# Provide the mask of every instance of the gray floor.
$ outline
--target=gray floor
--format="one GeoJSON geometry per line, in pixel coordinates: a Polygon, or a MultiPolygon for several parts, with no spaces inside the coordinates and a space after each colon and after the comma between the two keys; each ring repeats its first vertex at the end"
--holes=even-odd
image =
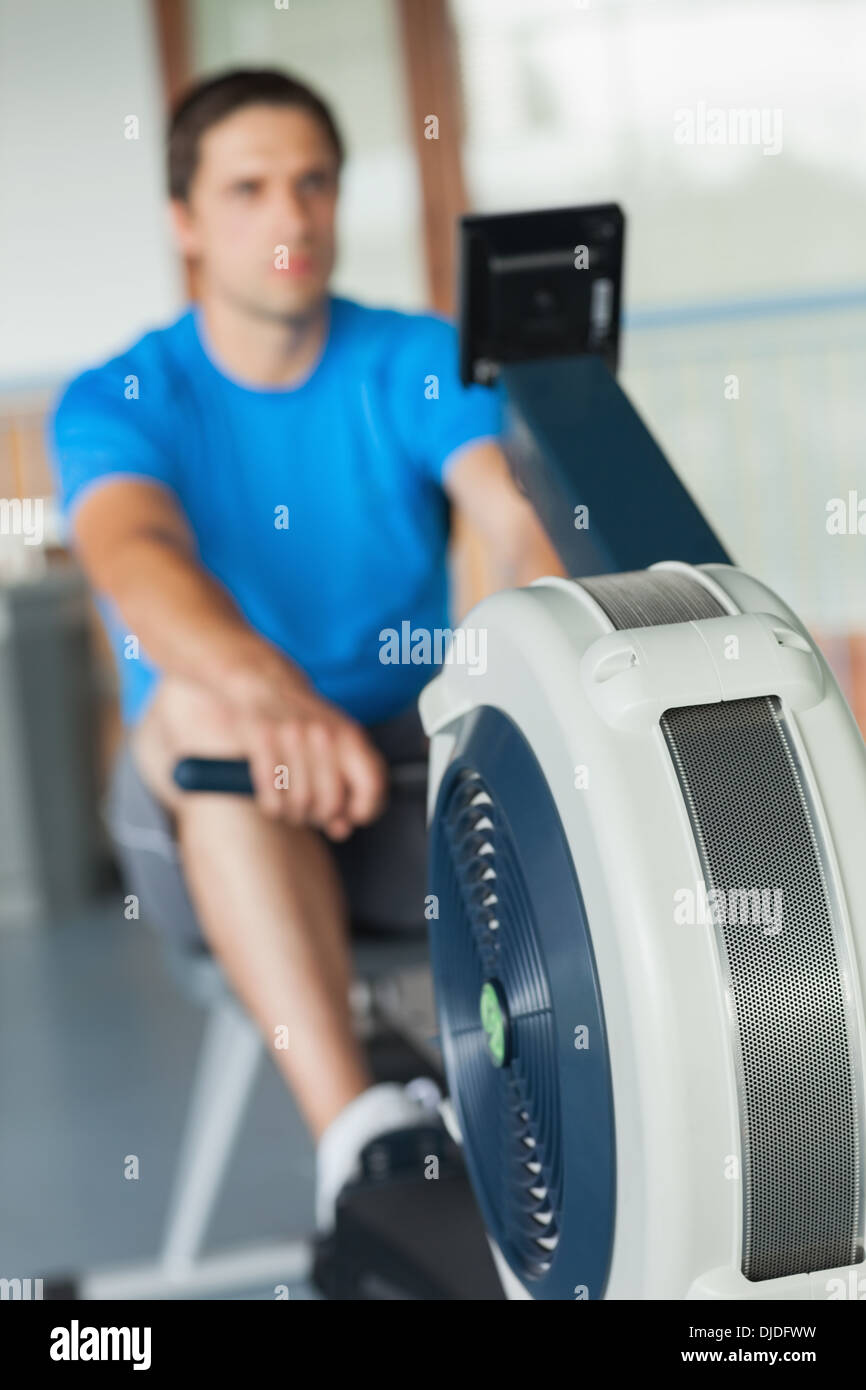
{"type": "MultiPolygon", "coordinates": [[[[0,1277],[48,1277],[156,1256],[203,1025],[203,1012],[181,996],[166,968],[158,937],[144,923],[125,921],[117,894],[76,919],[40,932],[0,932],[0,1277]],[[138,1155],[141,1176],[133,1182],[124,1178],[124,1158],[138,1155]]],[[[313,1224],[313,1154],[307,1132],[271,1061],[265,1059],[207,1243],[208,1250],[265,1239],[290,1239],[308,1234],[313,1224]]],[[[293,1288],[292,1297],[313,1297],[311,1290],[293,1288]]],[[[255,1297],[255,1291],[238,1290],[234,1297],[255,1297]]]]}

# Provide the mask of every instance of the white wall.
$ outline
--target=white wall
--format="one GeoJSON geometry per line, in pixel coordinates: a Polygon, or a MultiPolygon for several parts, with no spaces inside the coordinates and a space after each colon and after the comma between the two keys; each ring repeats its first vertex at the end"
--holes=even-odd
{"type": "Polygon", "coordinates": [[[0,0],[0,390],[56,381],[140,335],[147,328],[171,316],[180,302],[180,280],[168,240],[161,232],[163,119],[147,0],[0,0]],[[140,139],[124,138],[126,116],[139,116],[140,139]]]}
{"type": "Polygon", "coordinates": [[[863,81],[866,23],[861,0],[535,0],[451,0],[457,19],[467,112],[466,168],[475,207],[490,212],[615,200],[627,211],[623,384],[739,564],[774,585],[806,621],[825,632],[863,630],[866,599],[863,536],[827,533],[827,502],[864,486],[866,431],[862,401],[866,353],[866,98],[863,81]],[[677,112],[708,108],[781,112],[781,147],[773,154],[757,144],[678,143],[677,112]]]}
{"type": "MultiPolygon", "coordinates": [[[[164,105],[147,0],[0,0],[0,392],[21,396],[29,387],[49,387],[173,316],[183,304],[182,278],[169,236],[164,193],[164,105]],[[125,139],[123,122],[128,115],[139,116],[140,139],[125,139]]],[[[277,65],[298,73],[331,100],[349,148],[339,216],[340,251],[334,289],[370,302],[420,308],[427,300],[419,203],[394,7],[386,0],[292,0],[287,11],[260,0],[192,0],[192,69],[199,76],[239,64],[277,65]]]]}
{"type": "Polygon", "coordinates": [[[473,200],[479,212],[609,201],[621,202],[629,218],[627,281],[629,305],[666,304],[866,283],[866,102],[863,98],[866,10],[860,0],[542,0],[451,0],[457,18],[468,113],[467,167],[473,200]],[[675,141],[675,113],[700,107],[781,113],[781,150],[767,155],[760,145],[683,144],[675,141]]]}

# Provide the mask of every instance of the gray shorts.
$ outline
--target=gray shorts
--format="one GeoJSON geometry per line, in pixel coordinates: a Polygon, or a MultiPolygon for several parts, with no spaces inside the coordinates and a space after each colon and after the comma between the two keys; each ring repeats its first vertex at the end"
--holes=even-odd
{"type": "MultiPolygon", "coordinates": [[[[427,884],[426,778],[422,775],[395,777],[385,811],[376,822],[359,828],[346,840],[338,843],[322,837],[333,853],[346,889],[353,927],[385,931],[425,932],[424,902],[427,884]]],[[[142,780],[127,739],[115,759],[104,804],[104,820],[116,852],[126,887],[139,898],[140,914],[180,946],[200,945],[205,942],[186,886],[173,829],[173,819],[142,780]]],[[[367,727],[367,733],[390,764],[426,763],[428,742],[414,702],[395,718],[367,727]]]]}

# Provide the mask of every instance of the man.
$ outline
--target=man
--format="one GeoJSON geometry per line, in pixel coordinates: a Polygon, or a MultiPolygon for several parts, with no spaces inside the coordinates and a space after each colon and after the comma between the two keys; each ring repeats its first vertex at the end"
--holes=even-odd
{"type": "Polygon", "coordinates": [[[448,629],[448,502],[460,506],[485,537],[503,587],[563,570],[494,442],[502,424],[499,393],[458,382],[454,326],[439,316],[373,308],[330,293],[342,141],[329,109],[307,86],[277,71],[235,71],[199,84],[176,107],[168,134],[171,211],[178,245],[195,268],[198,301],[174,322],[70,383],[55,412],[51,439],[69,533],[97,593],[119,666],[128,741],[115,770],[110,802],[112,833],[144,909],[172,930],[202,933],[271,1046],[285,1027],[289,1045],[273,1054],[317,1142],[317,1219],[328,1227],[336,1197],[368,1139],[431,1118],[415,1098],[397,1085],[375,1085],[351,1026],[347,927],[350,911],[400,926],[424,926],[424,787],[395,814],[388,783],[390,763],[425,755],[416,697],[434,673],[428,666],[382,661],[384,631],[448,629]],[[249,759],[256,797],[181,794],[171,780],[174,763],[186,755],[249,759]]]}

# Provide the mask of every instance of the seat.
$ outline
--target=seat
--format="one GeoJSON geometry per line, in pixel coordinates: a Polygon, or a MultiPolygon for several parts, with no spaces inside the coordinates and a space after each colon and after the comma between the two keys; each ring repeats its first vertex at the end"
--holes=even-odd
{"type": "MultiPolygon", "coordinates": [[[[204,943],[188,947],[163,939],[167,965],[181,993],[208,1012],[170,1197],[158,1262],[168,1291],[181,1296],[184,1290],[202,1288],[201,1251],[264,1051],[262,1034],[234,993],[219,962],[204,943]]],[[[365,923],[352,923],[351,938],[355,981],[352,994],[353,1011],[359,1033],[369,1041],[384,1026],[402,1035],[418,1055],[420,1071],[424,1060],[437,1072],[439,1064],[426,933],[379,932],[365,923]]],[[[232,1269],[250,1283],[271,1278],[274,1251],[262,1250],[262,1270],[257,1270],[255,1255],[234,1252],[224,1274],[230,1281],[232,1269]]],[[[297,1247],[298,1258],[291,1273],[303,1279],[310,1269],[311,1247],[297,1247]]]]}
{"type": "MultiPolygon", "coordinates": [[[[219,963],[205,945],[180,946],[160,933],[169,970],[185,996],[206,1010],[207,1016],[159,1252],[156,1259],[97,1271],[56,1275],[45,1281],[44,1298],[65,1300],[133,1300],[214,1297],[242,1288],[287,1288],[311,1279],[316,1251],[314,1238],[263,1241],[255,1245],[202,1255],[203,1244],[264,1050],[264,1039],[233,991],[219,963]]],[[[413,1074],[430,1072],[444,1081],[435,1030],[435,1017],[426,936],[377,931],[366,924],[353,923],[352,937],[355,978],[352,1001],[358,1027],[369,1044],[379,1030],[401,1036],[411,1049],[413,1074]]]]}

